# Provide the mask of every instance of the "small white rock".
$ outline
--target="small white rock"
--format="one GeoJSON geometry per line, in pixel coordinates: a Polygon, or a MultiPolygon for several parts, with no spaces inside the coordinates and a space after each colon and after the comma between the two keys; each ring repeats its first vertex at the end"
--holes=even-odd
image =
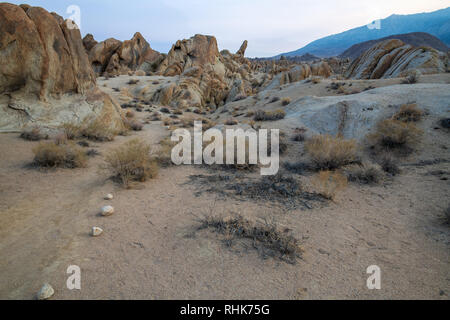
{"type": "Polygon", "coordinates": [[[108,194],[105,196],[105,200],[112,200],[113,199],[113,195],[112,194],[108,194]]]}
{"type": "Polygon", "coordinates": [[[104,216],[109,216],[113,214],[114,212],[114,208],[111,206],[104,206],[101,210],[101,214],[104,216]]]}
{"type": "Polygon", "coordinates": [[[103,229],[102,229],[98,227],[93,227],[92,230],[92,235],[93,237],[97,237],[101,235],[103,233],[103,229]]]}
{"type": "Polygon", "coordinates": [[[54,290],[50,284],[47,283],[43,285],[43,286],[40,290],[37,295],[38,300],[46,300],[53,296],[54,294],[54,290]]]}

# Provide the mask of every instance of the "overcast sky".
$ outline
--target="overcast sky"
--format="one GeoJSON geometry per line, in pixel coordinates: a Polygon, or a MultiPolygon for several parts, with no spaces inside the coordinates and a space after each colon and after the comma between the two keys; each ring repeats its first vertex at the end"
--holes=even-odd
{"type": "Polygon", "coordinates": [[[393,14],[407,14],[434,11],[448,6],[449,0],[238,0],[41,0],[9,1],[18,4],[25,2],[32,5],[44,7],[49,11],[54,11],[68,19],[71,14],[66,12],[69,5],[77,5],[81,11],[81,29],[83,37],[86,33],[92,33],[97,41],[112,37],[121,40],[130,39],[136,31],[140,31],[154,49],[166,53],[176,40],[187,38],[198,33],[216,36],[220,50],[227,49],[236,52],[244,39],[249,41],[247,56],[273,56],[277,54],[295,50],[319,38],[364,25],[376,19],[385,18],[393,14]]]}

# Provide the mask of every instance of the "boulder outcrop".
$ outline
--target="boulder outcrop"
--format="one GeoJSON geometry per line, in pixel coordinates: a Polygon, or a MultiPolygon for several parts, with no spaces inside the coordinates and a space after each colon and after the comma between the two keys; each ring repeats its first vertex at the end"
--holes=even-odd
{"type": "Polygon", "coordinates": [[[101,93],[96,86],[96,80],[88,59],[81,37],[80,31],[71,20],[66,20],[54,13],[49,13],[45,9],[25,5],[19,6],[7,3],[0,3],[0,59],[2,63],[0,70],[0,131],[12,131],[19,130],[28,124],[41,125],[49,127],[58,125],[65,121],[82,121],[87,117],[103,116],[108,120],[105,124],[117,127],[121,126],[120,110],[109,97],[101,93]]]}
{"type": "Polygon", "coordinates": [[[394,39],[390,39],[376,44],[352,62],[346,74],[346,78],[363,79],[375,79],[386,78],[403,77],[412,71],[416,70],[423,74],[428,74],[445,72],[448,56],[434,49],[427,47],[414,47],[406,44],[400,40],[394,39]]]}

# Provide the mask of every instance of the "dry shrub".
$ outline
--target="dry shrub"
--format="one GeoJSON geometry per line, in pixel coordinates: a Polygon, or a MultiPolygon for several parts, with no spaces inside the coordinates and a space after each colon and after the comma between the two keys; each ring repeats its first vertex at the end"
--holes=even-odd
{"type": "Polygon", "coordinates": [[[255,111],[251,111],[253,110],[249,111],[246,113],[246,117],[253,117],[255,115],[255,111]]]}
{"type": "Polygon", "coordinates": [[[87,163],[87,156],[83,150],[72,142],[59,140],[58,141],[44,142],[39,143],[39,145],[33,148],[34,158],[34,164],[41,167],[55,167],[70,168],[85,167],[87,163]]]}
{"type": "Polygon", "coordinates": [[[349,181],[357,182],[363,184],[376,184],[381,182],[383,178],[383,171],[379,165],[371,163],[363,163],[360,165],[353,165],[345,168],[345,173],[349,181]]]}
{"type": "Polygon", "coordinates": [[[126,83],[129,85],[133,85],[137,84],[140,80],[138,79],[131,79],[126,83]]]}
{"type": "Polygon", "coordinates": [[[334,137],[330,135],[316,135],[306,142],[305,146],[313,165],[319,170],[333,170],[352,163],[358,162],[356,140],[346,140],[340,137],[334,137]]]}
{"type": "Polygon", "coordinates": [[[281,102],[282,106],[286,106],[290,104],[291,103],[291,99],[290,97],[286,97],[282,99],[281,102]]]}
{"type": "Polygon", "coordinates": [[[303,251],[300,246],[299,241],[290,234],[290,229],[279,230],[275,223],[256,224],[249,221],[240,216],[225,219],[220,217],[214,217],[210,216],[200,220],[201,224],[197,230],[212,229],[219,234],[224,236],[224,243],[230,248],[236,239],[238,243],[243,240],[249,241],[249,247],[252,247],[264,256],[270,256],[284,261],[290,263],[295,264],[297,259],[301,257],[303,251]]]}
{"type": "Polygon", "coordinates": [[[136,181],[143,182],[156,176],[158,171],[158,167],[156,161],[150,157],[150,146],[138,139],[133,139],[113,150],[105,157],[106,164],[105,168],[111,171],[114,178],[118,179],[124,187],[129,187],[131,182],[136,181]]]}
{"type": "Polygon", "coordinates": [[[105,123],[103,123],[99,117],[95,120],[90,122],[84,126],[83,126],[81,131],[81,135],[91,140],[104,142],[105,141],[113,141],[117,133],[117,132],[108,127],[105,123]]]}
{"type": "Polygon", "coordinates": [[[315,176],[313,180],[313,184],[317,190],[317,192],[325,198],[330,200],[334,200],[338,192],[346,188],[348,184],[348,180],[344,175],[340,173],[327,170],[328,171],[321,171],[315,176]]]}
{"type": "Polygon", "coordinates": [[[311,82],[315,84],[317,84],[321,83],[322,79],[319,77],[312,77],[311,82]]]}
{"type": "Polygon", "coordinates": [[[416,104],[406,104],[402,106],[401,107],[399,111],[399,112],[394,115],[393,119],[404,122],[417,122],[421,120],[424,114],[424,112],[418,108],[416,104]]]}
{"type": "Polygon", "coordinates": [[[400,173],[400,169],[395,158],[390,155],[385,155],[381,158],[380,162],[381,168],[387,173],[388,173],[393,176],[397,175],[400,173]]]}
{"type": "Polygon", "coordinates": [[[129,130],[137,131],[141,131],[143,128],[143,124],[136,120],[132,119],[124,119],[124,123],[125,127],[129,130]]]}
{"type": "Polygon", "coordinates": [[[76,125],[72,123],[63,123],[60,128],[62,129],[67,138],[67,139],[72,140],[79,138],[82,136],[82,128],[80,125],[76,125]]]}
{"type": "Polygon", "coordinates": [[[160,165],[165,167],[169,166],[173,164],[171,156],[172,151],[173,147],[178,143],[171,141],[171,137],[168,137],[159,142],[160,147],[155,158],[160,165]]]}
{"type": "Polygon", "coordinates": [[[260,110],[255,112],[254,119],[256,121],[272,121],[284,119],[286,115],[285,111],[281,109],[278,109],[274,111],[264,111],[260,110]]]}
{"type": "Polygon", "coordinates": [[[420,73],[416,71],[417,72],[411,72],[402,82],[402,84],[413,84],[417,83],[420,77],[420,73]]]}
{"type": "Polygon", "coordinates": [[[42,134],[40,128],[38,127],[33,127],[33,128],[25,130],[21,133],[20,137],[26,140],[31,141],[39,141],[44,139],[48,139],[48,135],[44,134],[42,134]]]}
{"type": "Polygon", "coordinates": [[[239,122],[235,119],[229,119],[225,121],[225,125],[227,125],[231,126],[239,124],[237,123],[239,122]]]}
{"type": "Polygon", "coordinates": [[[306,140],[306,135],[307,129],[305,128],[296,128],[294,131],[294,136],[293,134],[292,140],[296,142],[302,142],[306,140]]]}
{"type": "Polygon", "coordinates": [[[380,148],[392,150],[393,149],[402,149],[406,151],[410,151],[414,145],[418,143],[423,134],[423,132],[411,123],[404,123],[404,122],[392,119],[387,119],[377,124],[376,132],[368,135],[368,140],[372,148],[373,149],[380,148]]]}
{"type": "Polygon", "coordinates": [[[132,110],[128,110],[125,115],[127,119],[128,118],[134,118],[135,116],[135,114],[132,110]]]}

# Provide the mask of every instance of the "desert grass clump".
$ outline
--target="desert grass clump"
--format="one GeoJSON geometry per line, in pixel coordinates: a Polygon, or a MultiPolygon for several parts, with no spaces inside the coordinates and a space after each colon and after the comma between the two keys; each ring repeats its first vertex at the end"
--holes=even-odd
{"type": "Polygon", "coordinates": [[[290,97],[286,97],[282,99],[281,102],[282,106],[287,106],[291,103],[291,99],[290,97]]]}
{"type": "Polygon", "coordinates": [[[296,142],[302,142],[306,140],[306,135],[307,129],[305,128],[296,128],[294,131],[294,136],[293,134],[292,140],[296,142]]]}
{"type": "Polygon", "coordinates": [[[132,182],[138,181],[139,182],[143,182],[156,176],[158,171],[158,167],[156,161],[150,156],[150,146],[146,144],[141,140],[137,139],[133,139],[113,150],[105,157],[106,164],[105,168],[111,171],[114,178],[121,182],[122,185],[128,188],[132,182]]]}
{"type": "Polygon", "coordinates": [[[417,122],[421,120],[424,114],[424,112],[417,107],[417,104],[406,104],[402,106],[401,107],[399,111],[399,112],[394,115],[393,119],[404,122],[417,122]]]}
{"type": "Polygon", "coordinates": [[[41,142],[33,149],[34,157],[33,163],[40,167],[50,167],[73,168],[85,167],[87,163],[87,158],[86,154],[82,149],[82,148],[69,141],[58,140],[58,141],[41,142]]]}
{"type": "Polygon", "coordinates": [[[103,123],[99,118],[95,120],[90,122],[84,126],[81,130],[81,135],[86,138],[90,140],[102,142],[109,141],[113,141],[118,132],[113,130],[103,123]]]}
{"type": "Polygon", "coordinates": [[[313,84],[317,84],[321,83],[322,79],[319,77],[313,77],[312,76],[311,81],[313,84]]]}
{"type": "Polygon", "coordinates": [[[413,72],[411,72],[402,82],[402,84],[414,84],[418,82],[420,77],[420,73],[417,71],[413,72]]]}
{"type": "Polygon", "coordinates": [[[134,119],[126,119],[123,121],[126,128],[130,130],[137,131],[142,131],[143,127],[143,124],[138,121],[134,119]]]}
{"type": "Polygon", "coordinates": [[[346,140],[340,137],[335,137],[328,135],[316,135],[306,142],[305,146],[311,160],[313,166],[318,170],[333,170],[346,165],[352,164],[358,161],[356,140],[346,140]]]}
{"type": "Polygon", "coordinates": [[[366,162],[359,165],[353,165],[348,167],[344,170],[347,177],[349,181],[357,182],[361,184],[377,184],[381,182],[383,178],[384,173],[380,166],[376,164],[366,162]]]}
{"type": "Polygon", "coordinates": [[[386,155],[382,156],[379,162],[382,169],[387,173],[393,176],[399,175],[401,171],[398,165],[397,161],[393,156],[389,155],[386,155]]]}
{"type": "Polygon", "coordinates": [[[368,140],[372,149],[376,149],[378,148],[390,150],[401,150],[410,152],[413,146],[419,142],[424,132],[411,123],[406,123],[392,118],[379,122],[374,133],[368,135],[368,140]]]}
{"type": "Polygon", "coordinates": [[[238,124],[238,121],[235,119],[228,119],[225,121],[225,125],[233,126],[238,124]]]}
{"type": "Polygon", "coordinates": [[[342,174],[336,171],[332,171],[326,170],[327,171],[322,171],[317,174],[313,179],[313,184],[319,194],[325,198],[329,200],[335,200],[337,193],[346,188],[348,184],[347,178],[342,174]]]}
{"type": "Polygon", "coordinates": [[[72,140],[74,140],[80,138],[82,135],[82,126],[71,123],[65,123],[60,126],[60,127],[65,135],[66,135],[67,139],[72,140]]]}
{"type": "Polygon", "coordinates": [[[241,216],[226,218],[208,216],[201,220],[201,224],[196,231],[211,229],[224,237],[224,243],[229,247],[233,246],[235,242],[248,241],[250,247],[252,247],[265,257],[270,256],[292,264],[296,263],[297,258],[301,258],[302,250],[298,240],[290,234],[290,230],[280,230],[275,223],[255,224],[245,219],[241,216]]]}
{"type": "Polygon", "coordinates": [[[274,111],[267,111],[259,110],[255,112],[254,119],[256,121],[274,121],[284,119],[286,115],[285,111],[281,109],[278,109],[274,111]]]}
{"type": "Polygon", "coordinates": [[[38,141],[46,139],[48,139],[48,135],[44,134],[41,133],[41,129],[38,127],[33,127],[33,128],[25,130],[21,133],[20,137],[25,140],[32,141],[38,141]]]}

